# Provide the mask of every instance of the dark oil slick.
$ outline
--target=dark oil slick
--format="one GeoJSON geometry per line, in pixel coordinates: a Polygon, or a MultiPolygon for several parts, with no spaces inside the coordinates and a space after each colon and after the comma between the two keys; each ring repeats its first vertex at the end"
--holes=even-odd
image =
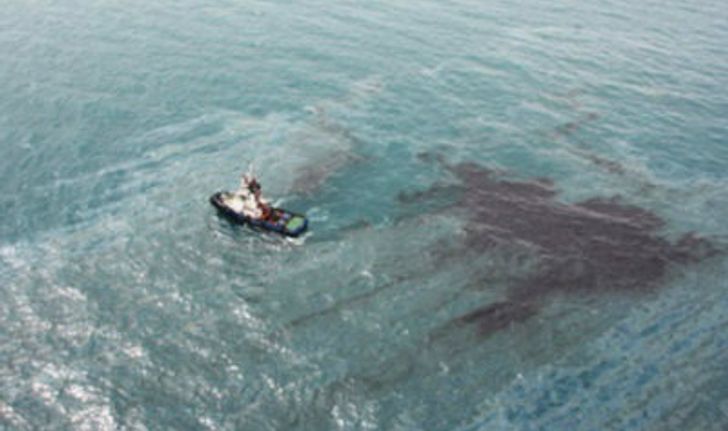
{"type": "MultiPolygon", "coordinates": [[[[483,253],[516,244],[539,258],[536,267],[525,279],[514,282],[502,300],[478,306],[451,322],[457,326],[475,326],[480,334],[486,335],[526,320],[538,312],[542,302],[551,294],[586,294],[616,292],[648,292],[658,287],[673,265],[695,263],[719,252],[713,242],[688,232],[674,242],[659,234],[665,223],[660,216],[649,210],[620,202],[618,197],[597,197],[573,204],[560,201],[553,183],[547,179],[529,180],[514,180],[474,163],[448,164],[438,158],[457,179],[457,186],[436,185],[428,191],[400,196],[404,202],[409,203],[457,190],[457,197],[451,208],[464,216],[466,220],[463,251],[469,253],[483,253]]],[[[432,160],[432,156],[424,155],[422,160],[432,160]]]]}

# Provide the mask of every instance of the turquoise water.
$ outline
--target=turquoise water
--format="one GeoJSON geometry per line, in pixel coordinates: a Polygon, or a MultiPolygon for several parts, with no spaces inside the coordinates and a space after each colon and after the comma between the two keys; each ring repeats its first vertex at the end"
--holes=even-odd
{"type": "Polygon", "coordinates": [[[457,252],[468,219],[443,209],[447,196],[405,206],[397,197],[454,179],[439,165],[422,161],[422,154],[441,154],[451,163],[469,161],[525,179],[552,178],[564,203],[615,194],[666,219],[664,237],[695,231],[724,249],[728,240],[728,11],[720,1],[676,2],[579,1],[470,2],[176,1],[4,1],[0,19],[0,429],[473,430],[721,430],[728,426],[728,332],[727,259],[720,255],[693,265],[678,265],[648,294],[552,295],[537,316],[485,337],[456,329],[432,336],[472,306],[496,301],[524,270],[524,263],[497,251],[483,256],[457,252]],[[254,164],[268,196],[288,208],[309,214],[312,232],[291,242],[233,226],[217,216],[206,200],[213,191],[234,187],[249,162],[254,164]],[[488,276],[472,289],[473,278],[488,276]]]}

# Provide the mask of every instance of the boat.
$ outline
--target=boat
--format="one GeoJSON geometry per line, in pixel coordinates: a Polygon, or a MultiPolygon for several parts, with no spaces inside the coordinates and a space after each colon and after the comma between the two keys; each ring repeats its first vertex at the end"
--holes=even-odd
{"type": "Polygon", "coordinates": [[[250,217],[242,212],[242,207],[240,204],[240,198],[237,194],[228,192],[217,192],[210,197],[210,203],[222,214],[232,221],[239,224],[246,224],[255,229],[259,229],[276,233],[289,237],[298,237],[308,229],[308,220],[304,215],[291,212],[287,210],[279,208],[271,208],[270,215],[264,219],[250,217]]]}

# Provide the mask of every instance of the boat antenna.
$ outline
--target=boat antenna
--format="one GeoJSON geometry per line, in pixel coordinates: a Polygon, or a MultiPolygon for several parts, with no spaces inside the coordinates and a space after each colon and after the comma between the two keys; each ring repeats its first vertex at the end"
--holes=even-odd
{"type": "Polygon", "coordinates": [[[255,176],[255,171],[254,164],[252,161],[248,161],[248,166],[246,174],[247,175],[251,178],[254,178],[255,176]]]}

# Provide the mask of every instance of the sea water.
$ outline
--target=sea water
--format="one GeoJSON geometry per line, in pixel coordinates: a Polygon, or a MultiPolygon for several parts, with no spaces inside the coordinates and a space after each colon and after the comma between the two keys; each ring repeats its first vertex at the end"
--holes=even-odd
{"type": "Polygon", "coordinates": [[[428,1],[148,1],[4,0],[0,12],[0,429],[160,430],[721,430],[728,426],[728,304],[725,257],[719,255],[698,264],[674,267],[647,295],[550,296],[537,316],[484,337],[447,325],[465,312],[503,297],[525,265],[497,252],[482,257],[456,253],[468,220],[447,209],[452,202],[446,194],[405,205],[400,197],[456,182],[443,166],[467,161],[521,179],[550,178],[564,203],[611,195],[654,212],[667,221],[660,234],[672,239],[692,230],[724,249],[728,244],[728,10],[721,1],[428,1]],[[221,219],[206,200],[215,191],[234,188],[247,165],[253,164],[267,196],[279,205],[309,215],[311,232],[296,242],[254,232],[221,219]],[[489,274],[473,288],[474,272],[489,274]]]}

